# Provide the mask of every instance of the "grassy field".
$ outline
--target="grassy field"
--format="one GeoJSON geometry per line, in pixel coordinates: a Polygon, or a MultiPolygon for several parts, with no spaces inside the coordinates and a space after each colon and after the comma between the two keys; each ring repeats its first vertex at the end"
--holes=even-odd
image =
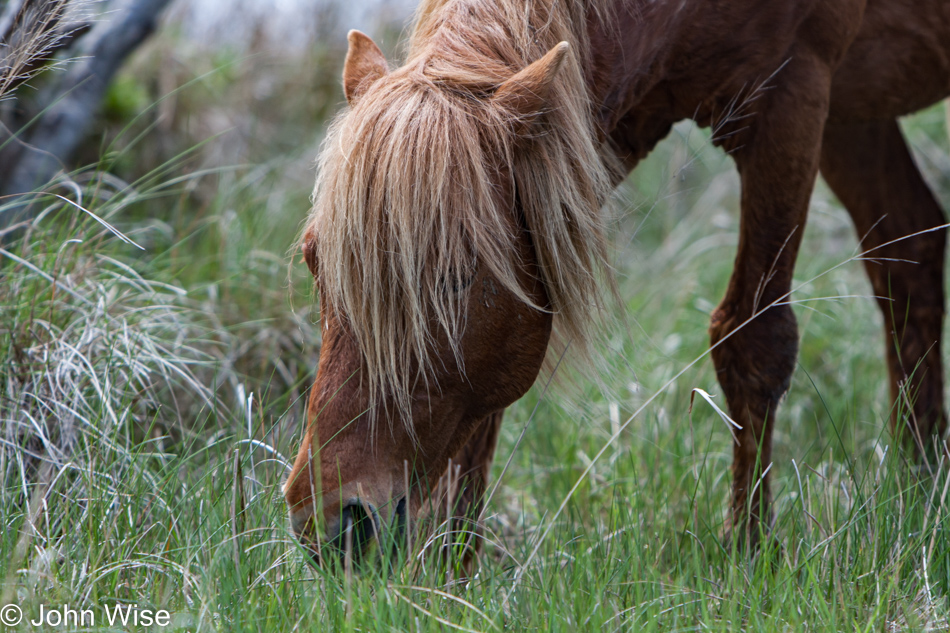
{"type": "MultiPolygon", "coordinates": [[[[777,537],[784,550],[749,559],[719,545],[730,487],[731,437],[715,410],[691,392],[720,393],[706,352],[708,316],[727,284],[736,243],[738,180],[730,161],[695,127],[681,124],[619,192],[613,242],[625,318],[605,343],[607,365],[597,377],[569,370],[565,385],[540,383],[507,413],[485,525],[486,542],[478,575],[465,586],[447,581],[417,545],[411,565],[338,575],[310,568],[290,533],[280,487],[299,440],[303,404],[320,348],[307,272],[289,250],[307,210],[312,164],[323,123],[339,100],[333,50],[303,61],[334,69],[302,79],[263,57],[149,66],[146,54],[110,97],[109,124],[93,166],[76,174],[85,206],[115,228],[114,232],[61,198],[43,197],[40,221],[0,253],[0,523],[0,605],[18,604],[26,619],[63,604],[93,611],[95,622],[67,628],[178,631],[628,631],[907,631],[948,629],[950,572],[946,463],[929,473],[907,462],[886,430],[889,408],[880,321],[847,215],[819,182],[795,279],[802,352],[798,369],[776,426],[773,474],[777,537]],[[109,625],[107,610],[117,604],[169,611],[169,626],[109,625]],[[185,85],[159,102],[149,90],[185,85]],[[154,87],[135,78],[158,75],[154,87]]],[[[904,121],[927,177],[950,209],[950,155],[942,106],[904,121]]]]}

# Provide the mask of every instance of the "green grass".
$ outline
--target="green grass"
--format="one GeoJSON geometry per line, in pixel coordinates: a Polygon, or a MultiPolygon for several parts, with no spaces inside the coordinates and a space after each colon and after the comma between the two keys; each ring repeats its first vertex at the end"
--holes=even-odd
{"type": "MultiPolygon", "coordinates": [[[[171,612],[173,631],[414,631],[947,630],[950,577],[946,463],[931,475],[908,463],[886,429],[890,413],[880,322],[846,214],[819,183],[795,277],[801,343],[800,364],[776,424],[773,476],[777,538],[784,550],[749,558],[720,546],[730,488],[731,438],[723,420],[692,390],[720,393],[707,353],[707,321],[728,280],[736,244],[738,181],[728,158],[709,147],[704,133],[684,124],[624,185],[614,238],[625,324],[611,333],[601,376],[570,372],[572,387],[539,383],[507,413],[493,478],[511,461],[488,505],[485,549],[478,575],[462,586],[434,566],[428,549],[390,573],[376,567],[349,574],[312,569],[291,536],[280,488],[300,438],[303,404],[320,348],[306,271],[289,250],[306,211],[310,180],[305,156],[251,160],[246,168],[211,169],[190,149],[167,164],[131,142],[110,141],[109,164],[133,173],[139,154],[149,154],[148,175],[134,177],[135,188],[114,183],[88,205],[146,250],[124,243],[87,216],[49,197],[50,212],[0,258],[0,420],[0,604],[16,603],[33,619],[42,604],[94,609],[99,630],[106,606],[121,603],[171,612]]],[[[940,107],[915,116],[905,126],[928,176],[950,208],[950,153],[940,107]]]]}

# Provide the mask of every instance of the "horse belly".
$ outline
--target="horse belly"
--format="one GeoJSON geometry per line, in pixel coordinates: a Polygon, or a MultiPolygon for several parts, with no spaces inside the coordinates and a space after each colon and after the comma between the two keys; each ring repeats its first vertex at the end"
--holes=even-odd
{"type": "Polygon", "coordinates": [[[892,118],[910,113],[937,102],[950,94],[950,0],[869,0],[861,28],[833,78],[830,117],[831,121],[844,120],[892,118]]]}

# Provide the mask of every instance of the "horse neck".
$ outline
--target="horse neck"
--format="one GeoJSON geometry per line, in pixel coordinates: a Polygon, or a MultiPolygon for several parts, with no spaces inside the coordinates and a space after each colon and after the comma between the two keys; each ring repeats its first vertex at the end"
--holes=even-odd
{"type": "MultiPolygon", "coordinates": [[[[625,11],[642,0],[422,0],[417,12],[408,52],[408,62],[418,61],[425,65],[433,58],[465,67],[475,61],[457,52],[488,52],[492,60],[479,55],[481,61],[507,68],[508,74],[534,61],[562,41],[568,41],[584,67],[590,58],[589,49],[590,21],[609,21],[619,7],[626,6],[625,11]]],[[[468,66],[468,70],[491,72],[496,69],[468,66]]]]}
{"type": "Polygon", "coordinates": [[[592,16],[587,24],[590,55],[587,61],[586,74],[594,114],[604,133],[610,135],[629,110],[640,102],[642,98],[668,76],[670,62],[684,38],[684,34],[698,9],[698,3],[685,0],[674,2],[662,0],[612,0],[608,17],[599,20],[592,16]]]}
{"type": "MultiPolygon", "coordinates": [[[[416,26],[409,49],[409,59],[428,59],[429,54],[439,50],[444,28],[457,28],[459,24],[445,24],[468,15],[479,15],[482,20],[496,20],[498,24],[474,23],[466,26],[469,30],[461,39],[482,41],[481,50],[493,50],[491,39],[502,33],[516,41],[514,47],[528,52],[522,60],[500,59],[496,68],[516,68],[534,60],[562,40],[571,41],[578,57],[595,119],[605,137],[612,135],[623,115],[664,78],[669,60],[683,39],[684,27],[698,10],[696,2],[659,0],[458,0],[423,0],[418,10],[416,26]],[[519,25],[510,22],[526,19],[519,25]],[[447,20],[446,15],[456,16],[447,20]]],[[[458,32],[446,40],[460,39],[458,32]]]]}

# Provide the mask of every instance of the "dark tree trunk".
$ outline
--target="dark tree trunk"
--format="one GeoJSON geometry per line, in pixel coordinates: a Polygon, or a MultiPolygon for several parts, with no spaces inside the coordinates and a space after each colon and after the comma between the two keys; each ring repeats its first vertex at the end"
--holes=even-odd
{"type": "MultiPolygon", "coordinates": [[[[9,196],[29,193],[47,184],[64,169],[89,132],[110,82],[128,56],[154,32],[159,16],[171,0],[130,0],[111,21],[93,28],[84,39],[95,38],[90,45],[87,40],[83,57],[55,76],[39,97],[36,111],[41,113],[24,129],[16,131],[6,130],[5,146],[0,151],[0,195],[9,196]]],[[[30,195],[7,198],[8,209],[0,213],[0,230],[31,216],[30,195]]],[[[54,0],[20,0],[37,4],[52,4],[54,0]]]]}

